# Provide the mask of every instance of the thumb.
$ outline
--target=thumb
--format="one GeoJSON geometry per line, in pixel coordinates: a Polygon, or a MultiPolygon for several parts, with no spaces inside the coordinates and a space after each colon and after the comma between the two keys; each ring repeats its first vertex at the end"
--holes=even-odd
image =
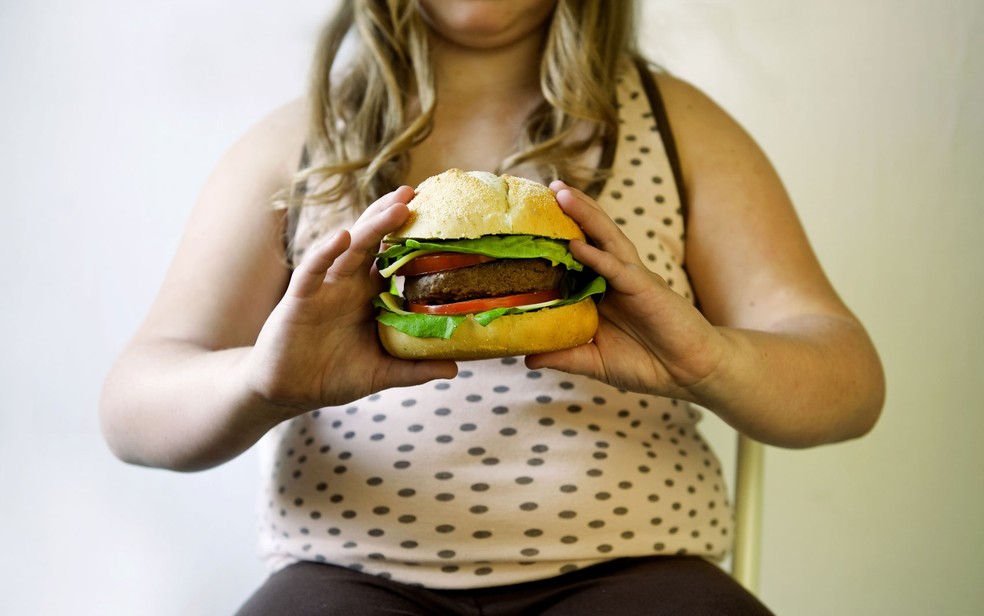
{"type": "Polygon", "coordinates": [[[598,378],[602,372],[599,368],[601,362],[596,347],[592,341],[572,348],[561,350],[529,355],[525,357],[525,365],[531,369],[539,369],[546,368],[574,374],[598,378]]]}
{"type": "Polygon", "coordinates": [[[458,373],[457,364],[453,361],[447,360],[395,360],[386,373],[387,387],[404,387],[418,385],[436,379],[453,379],[458,373]]]}

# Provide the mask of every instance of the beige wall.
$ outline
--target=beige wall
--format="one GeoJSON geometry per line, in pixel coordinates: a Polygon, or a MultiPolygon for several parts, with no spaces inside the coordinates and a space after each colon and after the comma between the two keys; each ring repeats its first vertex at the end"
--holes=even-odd
{"type": "MultiPolygon", "coordinates": [[[[0,614],[198,615],[230,613],[263,576],[253,548],[254,453],[203,474],[181,475],[126,467],[110,457],[99,437],[95,408],[100,379],[154,296],[200,184],[222,151],[264,112],[300,92],[322,0],[228,0],[155,2],[42,0],[0,4],[0,162],[5,198],[0,214],[0,285],[0,547],[0,614]]],[[[890,398],[882,421],[870,438],[809,451],[768,450],[762,597],[780,613],[793,615],[984,614],[984,453],[984,405],[978,399],[983,373],[984,209],[984,17],[980,0],[871,0],[819,2],[764,0],[643,0],[646,50],[720,101],[759,139],[784,177],[825,267],[844,297],[866,322],[885,357],[890,398]]],[[[707,427],[728,458],[731,436],[710,418],[707,427]]]]}
{"type": "MultiPolygon", "coordinates": [[[[857,2],[796,2],[764,0],[667,2],[644,2],[644,49],[679,75],[694,82],[730,110],[763,145],[784,178],[816,250],[840,293],[867,325],[881,352],[888,376],[888,403],[873,434],[856,442],[805,451],[768,450],[761,596],[781,614],[984,614],[984,406],[979,394],[984,378],[984,44],[984,3],[970,0],[865,0],[857,2]]],[[[715,438],[729,445],[726,431],[714,428],[715,438]]]]}

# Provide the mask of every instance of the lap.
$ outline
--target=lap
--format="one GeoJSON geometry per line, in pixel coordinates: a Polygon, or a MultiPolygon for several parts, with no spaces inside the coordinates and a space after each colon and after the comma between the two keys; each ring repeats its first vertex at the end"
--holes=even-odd
{"type": "Polygon", "coordinates": [[[761,602],[721,569],[708,561],[694,557],[653,557],[615,561],[584,570],[582,579],[576,579],[577,573],[571,575],[567,583],[551,592],[538,610],[517,613],[545,616],[618,614],[624,616],[701,615],[741,616],[770,615],[769,611],[761,602]]]}
{"type": "Polygon", "coordinates": [[[617,613],[621,616],[647,615],[769,615],[768,609],[717,566],[698,558],[653,557],[612,561],[551,579],[500,587],[459,590],[424,589],[395,582],[333,565],[305,562],[290,566],[271,576],[242,607],[239,616],[254,616],[260,614],[330,614],[334,616],[360,615],[483,616],[569,616],[617,613]]]}
{"type": "Polygon", "coordinates": [[[260,616],[271,615],[312,616],[326,614],[334,616],[405,615],[451,616],[454,612],[433,604],[420,589],[341,567],[311,562],[299,562],[274,573],[249,599],[237,612],[237,616],[260,616]]]}

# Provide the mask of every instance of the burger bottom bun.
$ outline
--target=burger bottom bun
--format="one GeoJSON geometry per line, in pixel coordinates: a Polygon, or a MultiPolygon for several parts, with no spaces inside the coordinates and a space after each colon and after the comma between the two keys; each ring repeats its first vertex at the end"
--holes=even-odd
{"type": "Polygon", "coordinates": [[[404,359],[436,359],[473,360],[526,355],[570,348],[590,341],[598,328],[598,313],[594,300],[589,298],[574,304],[500,317],[484,327],[470,316],[458,326],[451,338],[417,338],[380,323],[378,325],[379,337],[385,349],[393,356],[404,359]]]}

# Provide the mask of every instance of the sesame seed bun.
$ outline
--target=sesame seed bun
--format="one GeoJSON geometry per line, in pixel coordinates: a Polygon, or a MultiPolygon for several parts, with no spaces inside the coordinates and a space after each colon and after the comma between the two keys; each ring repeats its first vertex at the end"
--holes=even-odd
{"type": "MultiPolygon", "coordinates": [[[[410,215],[405,225],[384,239],[385,244],[400,244],[408,240],[459,240],[491,235],[527,235],[559,240],[586,239],[579,226],[563,212],[550,188],[537,182],[507,175],[498,176],[492,173],[452,169],[422,181],[409,205],[410,215]]],[[[598,314],[595,301],[589,297],[576,303],[501,316],[484,326],[468,315],[449,338],[416,337],[379,322],[378,327],[380,341],[390,354],[403,359],[443,359],[470,360],[525,355],[569,348],[590,341],[598,328],[598,314]]]]}
{"type": "Polygon", "coordinates": [[[411,214],[404,226],[384,239],[387,244],[409,239],[452,239],[475,238],[485,235],[531,235],[566,240],[586,238],[578,225],[561,210],[552,191],[545,185],[529,180],[508,175],[499,176],[486,172],[451,169],[425,180],[417,187],[415,196],[408,205],[411,214]]]}

